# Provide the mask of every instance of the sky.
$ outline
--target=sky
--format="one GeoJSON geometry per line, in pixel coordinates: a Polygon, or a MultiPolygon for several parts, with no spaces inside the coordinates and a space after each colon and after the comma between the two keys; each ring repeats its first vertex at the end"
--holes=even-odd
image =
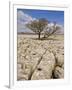
{"type": "Polygon", "coordinates": [[[64,25],[64,11],[59,11],[45,10],[40,10],[26,9],[18,9],[18,11],[21,11],[31,16],[31,17],[39,19],[40,18],[45,18],[50,21],[52,22],[55,21],[59,24],[64,25]]]}
{"type": "Polygon", "coordinates": [[[63,28],[64,24],[64,11],[60,11],[50,10],[41,10],[27,9],[17,9],[17,28],[18,32],[25,32],[23,31],[27,32],[31,32],[31,30],[26,27],[25,24],[26,24],[34,20],[41,19],[39,18],[44,18],[51,22],[56,22],[57,24],[62,26],[63,28]]]}

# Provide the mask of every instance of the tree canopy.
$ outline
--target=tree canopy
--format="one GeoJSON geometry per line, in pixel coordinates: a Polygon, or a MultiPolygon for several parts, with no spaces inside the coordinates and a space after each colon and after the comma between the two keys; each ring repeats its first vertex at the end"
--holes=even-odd
{"type": "Polygon", "coordinates": [[[42,18],[41,19],[32,21],[31,23],[27,24],[27,27],[37,34],[38,34],[38,38],[40,39],[41,32],[43,31],[46,26],[47,24],[48,26],[48,21],[46,19],[42,18]]]}

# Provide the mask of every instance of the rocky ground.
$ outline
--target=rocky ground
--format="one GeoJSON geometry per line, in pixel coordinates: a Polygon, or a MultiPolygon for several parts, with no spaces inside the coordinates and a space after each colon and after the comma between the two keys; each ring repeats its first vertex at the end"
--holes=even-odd
{"type": "Polygon", "coordinates": [[[17,80],[37,80],[41,79],[39,80],[44,79],[44,80],[47,79],[63,79],[64,77],[64,44],[63,35],[56,36],[54,37],[50,37],[47,41],[47,39],[45,40],[41,39],[43,40],[39,40],[35,38],[37,37],[29,35],[31,36],[29,37],[28,35],[28,37],[24,35],[18,35],[17,51],[17,80]]]}

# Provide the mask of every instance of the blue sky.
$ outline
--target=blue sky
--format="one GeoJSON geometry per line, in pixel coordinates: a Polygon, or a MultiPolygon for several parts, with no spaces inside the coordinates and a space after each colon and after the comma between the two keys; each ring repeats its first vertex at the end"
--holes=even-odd
{"type": "Polygon", "coordinates": [[[59,24],[63,26],[64,26],[64,11],[56,11],[52,10],[54,11],[50,10],[39,10],[25,9],[17,9],[17,13],[19,11],[21,11],[30,16],[33,18],[39,19],[40,18],[46,18],[47,20],[52,22],[54,21],[58,22],[56,23],[59,24]]]}

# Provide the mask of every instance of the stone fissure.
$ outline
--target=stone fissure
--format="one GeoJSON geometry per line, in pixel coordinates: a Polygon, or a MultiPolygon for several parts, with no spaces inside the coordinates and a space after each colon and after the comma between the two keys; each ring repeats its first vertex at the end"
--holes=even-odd
{"type": "Polygon", "coordinates": [[[37,67],[40,63],[42,59],[44,54],[45,54],[47,50],[45,50],[45,51],[42,55],[40,59],[39,59],[37,64],[34,70],[30,72],[32,73],[30,74],[28,80],[31,80],[31,78],[34,72],[37,68],[37,67]]]}
{"type": "Polygon", "coordinates": [[[58,41],[52,40],[43,40],[45,41],[40,40],[36,40],[29,38],[31,39],[27,38],[22,38],[22,39],[20,42],[21,37],[25,37],[23,36],[19,36],[18,44],[17,51],[18,49],[17,54],[18,52],[17,59],[17,80],[32,80],[47,79],[51,79],[51,78],[53,79],[64,78],[64,49],[63,42],[59,40],[58,41]]]}

